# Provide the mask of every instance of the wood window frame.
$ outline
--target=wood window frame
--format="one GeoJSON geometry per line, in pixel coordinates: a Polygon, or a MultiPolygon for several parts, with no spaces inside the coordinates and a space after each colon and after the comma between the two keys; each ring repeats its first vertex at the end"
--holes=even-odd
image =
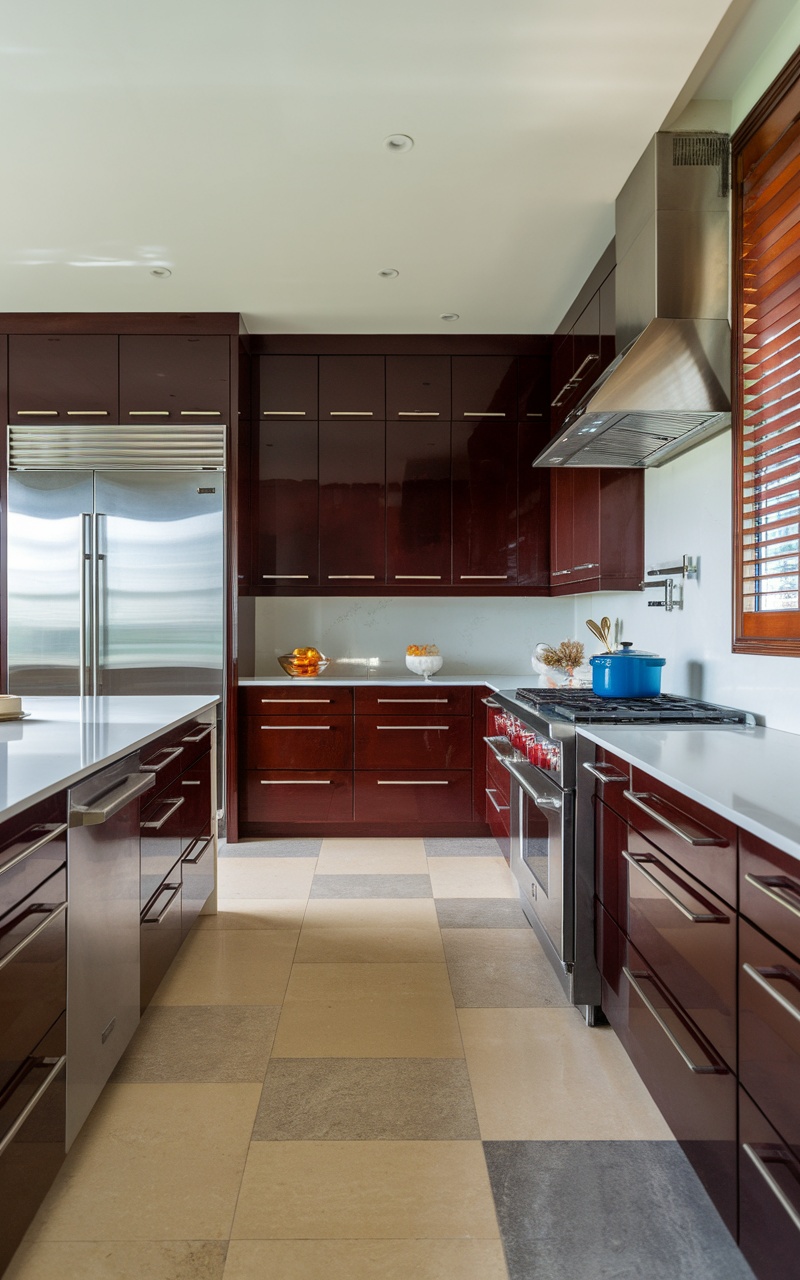
{"type": "MultiPolygon", "coordinates": [[[[745,611],[744,533],[745,445],[744,422],[744,326],[743,322],[745,291],[744,270],[744,181],[753,169],[800,119],[800,53],[798,49],[732,137],[734,183],[733,198],[732,362],[733,370],[732,422],[733,428],[733,508],[734,530],[733,597],[733,652],[790,656],[800,656],[800,609],[745,611]]],[[[797,283],[797,313],[800,314],[800,274],[798,270],[797,283]]]]}

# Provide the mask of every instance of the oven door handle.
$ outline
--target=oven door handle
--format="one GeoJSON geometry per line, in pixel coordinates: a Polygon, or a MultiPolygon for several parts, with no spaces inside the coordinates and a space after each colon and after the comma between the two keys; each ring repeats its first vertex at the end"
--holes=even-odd
{"type": "Polygon", "coordinates": [[[563,807],[561,800],[539,796],[534,793],[533,797],[535,805],[540,809],[555,810],[559,810],[563,807]]]}

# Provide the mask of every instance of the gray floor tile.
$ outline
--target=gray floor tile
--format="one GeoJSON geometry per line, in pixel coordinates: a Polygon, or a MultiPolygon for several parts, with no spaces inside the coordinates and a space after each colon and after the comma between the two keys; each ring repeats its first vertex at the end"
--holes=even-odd
{"type": "Polygon", "coordinates": [[[425,853],[427,857],[493,857],[502,856],[502,849],[493,837],[483,838],[424,838],[425,853]]]}
{"type": "Polygon", "coordinates": [[[255,1083],[263,1080],[280,1012],[280,1007],[254,1006],[151,1006],[145,1012],[135,1035],[112,1077],[115,1082],[138,1083],[255,1083]]]}
{"type": "Polygon", "coordinates": [[[504,898],[484,899],[479,898],[449,899],[436,899],[436,907],[438,919],[441,928],[483,929],[487,928],[510,929],[529,927],[526,918],[518,901],[504,898]]]}
{"type": "Polygon", "coordinates": [[[528,925],[518,929],[486,930],[441,929],[450,980],[456,1008],[534,1008],[567,1006],[569,1002],[535,936],[528,925]]]}
{"type": "Polygon", "coordinates": [[[293,838],[286,839],[244,840],[238,843],[229,845],[225,842],[220,842],[219,857],[254,858],[261,857],[302,858],[319,857],[323,838],[293,838]]]}
{"type": "Polygon", "coordinates": [[[676,1142],[592,1142],[485,1142],[484,1148],[511,1280],[654,1280],[753,1280],[751,1271],[676,1142]]]}
{"type": "Polygon", "coordinates": [[[253,1133],[253,1140],[473,1140],[480,1137],[466,1063],[455,1059],[325,1059],[273,1059],[269,1064],[253,1133]]]}
{"type": "Polygon", "coordinates": [[[423,874],[362,874],[322,875],[316,874],[313,881],[310,898],[347,899],[376,898],[432,898],[430,876],[423,874]]]}

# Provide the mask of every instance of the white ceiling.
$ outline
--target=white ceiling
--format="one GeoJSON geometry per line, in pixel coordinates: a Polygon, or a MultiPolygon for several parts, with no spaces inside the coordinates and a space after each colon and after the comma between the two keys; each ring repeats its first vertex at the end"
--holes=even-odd
{"type": "Polygon", "coordinates": [[[0,310],[242,311],[251,332],[544,332],[552,329],[613,233],[613,200],[650,136],[658,129],[729,6],[729,0],[334,0],[31,0],[1,0],[0,71],[2,210],[0,217],[0,310]],[[392,155],[383,146],[387,134],[412,134],[414,150],[392,155]],[[155,265],[173,271],[166,281],[149,275],[155,265]],[[441,322],[440,312],[459,312],[457,324],[441,322]],[[383,267],[400,271],[396,280],[378,278],[383,267]]]}

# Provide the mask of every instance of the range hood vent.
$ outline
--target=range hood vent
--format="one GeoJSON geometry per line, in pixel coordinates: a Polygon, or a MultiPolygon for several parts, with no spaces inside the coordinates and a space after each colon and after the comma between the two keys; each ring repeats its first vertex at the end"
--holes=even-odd
{"type": "Polygon", "coordinates": [[[616,332],[618,356],[565,419],[562,431],[534,461],[533,466],[656,467],[730,426],[730,330],[728,322],[729,140],[726,134],[661,134],[652,140],[618,198],[616,212],[616,332]]]}

